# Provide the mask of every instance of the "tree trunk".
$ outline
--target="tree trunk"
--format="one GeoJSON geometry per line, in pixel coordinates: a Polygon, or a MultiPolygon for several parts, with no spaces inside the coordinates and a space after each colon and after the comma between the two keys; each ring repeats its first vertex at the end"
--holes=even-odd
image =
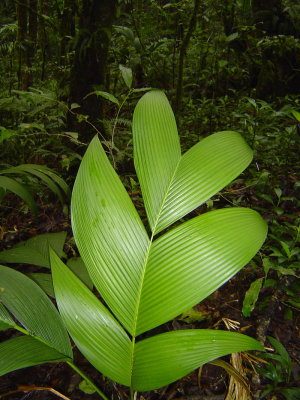
{"type": "Polygon", "coordinates": [[[24,70],[26,66],[26,47],[25,49],[27,34],[27,4],[26,0],[16,0],[15,4],[16,6],[16,13],[18,28],[17,38],[18,58],[18,89],[24,90],[24,75],[24,70]]]}
{"type": "Polygon", "coordinates": [[[71,71],[70,94],[70,101],[81,104],[80,113],[89,116],[92,122],[102,118],[102,105],[98,97],[92,95],[84,99],[87,94],[95,90],[95,84],[98,88],[105,89],[105,78],[107,61],[112,25],[115,18],[118,0],[83,0],[82,5],[79,22],[73,66],[71,71]]]}
{"type": "Polygon", "coordinates": [[[254,22],[260,30],[266,32],[267,35],[276,35],[280,33],[280,25],[284,16],[282,0],[253,0],[252,6],[253,8],[253,16],[254,22]]]}
{"type": "Polygon", "coordinates": [[[33,81],[32,70],[31,72],[32,62],[35,54],[37,38],[37,0],[29,0],[28,21],[28,40],[26,52],[26,75],[23,77],[25,78],[24,85],[27,88],[32,85],[33,81]]]}
{"type": "Polygon", "coordinates": [[[189,22],[189,26],[187,31],[183,39],[182,44],[180,49],[179,58],[178,73],[176,93],[175,108],[175,112],[176,114],[180,111],[182,98],[183,80],[184,61],[186,54],[187,49],[192,35],[196,27],[198,10],[199,10],[200,0],[195,0],[194,5],[193,13],[189,22]]]}
{"type": "Polygon", "coordinates": [[[75,36],[75,17],[76,5],[74,1],[75,0],[65,0],[64,4],[64,8],[61,16],[60,31],[60,58],[63,65],[63,57],[65,56],[67,45],[70,40],[70,36],[71,37],[75,36]]]}

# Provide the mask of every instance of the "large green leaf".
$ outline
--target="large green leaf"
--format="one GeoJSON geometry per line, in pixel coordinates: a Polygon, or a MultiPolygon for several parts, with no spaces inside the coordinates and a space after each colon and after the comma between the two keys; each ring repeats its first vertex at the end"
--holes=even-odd
{"type": "Polygon", "coordinates": [[[107,158],[98,140],[94,139],[86,152],[75,183],[72,200],[72,216],[74,235],[82,257],[91,277],[102,296],[113,312],[129,332],[134,336],[165,322],[196,304],[225,282],[248,262],[255,254],[265,239],[266,233],[266,225],[259,215],[252,210],[237,208],[221,210],[200,216],[167,233],[156,241],[148,238],[135,209],[129,197],[107,158]]]}
{"type": "Polygon", "coordinates": [[[0,343],[0,376],[15,370],[48,362],[60,362],[69,360],[68,358],[52,348],[29,336],[20,336],[0,343]]]}
{"type": "Polygon", "coordinates": [[[104,151],[96,136],[91,143],[82,162],[74,185],[71,205],[72,211],[72,224],[74,236],[82,258],[95,285],[120,321],[130,332],[134,331],[137,306],[137,295],[140,291],[144,271],[143,266],[150,242],[145,229],[135,208],[129,196],[108,160],[104,151]]]}
{"type": "Polygon", "coordinates": [[[49,233],[38,235],[27,240],[27,241],[19,243],[15,246],[13,248],[0,252],[0,262],[5,263],[21,263],[32,264],[44,267],[50,267],[49,252],[49,246],[56,251],[58,255],[62,256],[63,252],[63,248],[66,238],[67,232],[59,232],[55,233],[49,233]]]}
{"type": "MultiPolygon", "coordinates": [[[[30,279],[19,272],[8,267],[0,266],[0,300],[3,304],[25,328],[30,334],[36,336],[42,341],[62,354],[66,357],[72,358],[72,352],[70,343],[67,332],[56,309],[53,304],[41,288],[30,279]]],[[[3,313],[1,315],[3,322],[10,324],[12,319],[3,313]]]]}
{"type": "Polygon", "coordinates": [[[24,202],[28,204],[29,207],[35,215],[37,213],[37,209],[36,204],[31,193],[29,191],[27,187],[14,179],[6,177],[7,176],[0,176],[0,187],[1,187],[12,192],[21,198],[24,202]]]}
{"type": "Polygon", "coordinates": [[[165,95],[159,91],[153,91],[146,94],[139,102],[134,112],[133,125],[134,152],[135,166],[142,190],[145,206],[152,231],[156,234],[200,205],[228,184],[246,168],[252,159],[252,152],[244,140],[237,132],[227,131],[216,133],[199,142],[181,157],[177,131],[172,110],[165,95]]]}
{"type": "Polygon", "coordinates": [[[154,231],[167,193],[181,158],[181,153],[175,118],[171,108],[164,94],[158,91],[151,91],[143,96],[138,103],[134,113],[133,122],[134,158],[135,166],[139,179],[142,190],[144,202],[151,228],[154,231]]]}
{"type": "Polygon", "coordinates": [[[249,262],[262,244],[266,235],[266,225],[258,213],[249,209],[236,207],[213,211],[194,218],[168,232],[153,242],[145,269],[141,293],[138,299],[139,307],[137,322],[136,334],[140,334],[165,322],[171,318],[175,317],[198,303],[209,295],[228,280],[245,265],[249,262]]]}
{"type": "Polygon", "coordinates": [[[219,357],[235,352],[239,352],[247,350],[263,350],[263,346],[254,339],[244,335],[232,332],[213,330],[196,330],[192,329],[188,330],[175,331],[157,335],[141,341],[137,343],[135,348],[133,370],[132,385],[135,390],[144,391],[161,387],[181,378],[200,366],[219,357]]]}
{"type": "Polygon", "coordinates": [[[116,320],[95,296],[64,264],[57,256],[54,252],[51,252],[51,261],[53,277],[53,281],[57,303],[63,319],[75,343],[88,360],[105,375],[120,383],[130,386],[130,379],[132,359],[132,347],[129,338],[124,330],[116,320]]]}

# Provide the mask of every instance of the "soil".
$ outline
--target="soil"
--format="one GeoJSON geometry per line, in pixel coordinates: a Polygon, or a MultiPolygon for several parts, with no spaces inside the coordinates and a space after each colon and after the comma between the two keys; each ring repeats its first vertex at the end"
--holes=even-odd
{"type": "MultiPolygon", "coordinates": [[[[230,320],[235,326],[237,331],[262,340],[270,347],[266,339],[267,334],[280,340],[289,353],[292,360],[292,375],[289,383],[285,382],[280,383],[281,387],[300,386],[300,313],[295,308],[292,320],[286,318],[285,292],[269,288],[262,291],[260,295],[260,303],[266,305],[262,308],[256,307],[249,318],[244,318],[241,312],[244,295],[251,282],[258,277],[257,272],[248,266],[195,308],[203,313],[204,319],[201,321],[188,323],[179,319],[173,320],[158,329],[162,331],[196,328],[229,329],[230,320]]],[[[47,364],[15,371],[0,378],[0,398],[6,400],[50,400],[55,399],[88,400],[99,399],[98,395],[85,393],[78,388],[82,378],[73,371],[66,363],[47,364]]],[[[228,391],[229,377],[225,370],[215,365],[207,364],[201,369],[164,388],[150,392],[137,394],[137,399],[144,400],[172,399],[201,400],[224,400],[228,391]]],[[[71,231],[68,216],[62,213],[60,205],[51,203],[46,206],[40,204],[40,213],[36,219],[31,218],[29,214],[22,212],[10,212],[3,219],[0,232],[2,248],[8,248],[20,241],[41,233],[52,232],[67,230],[71,237],[71,231]]],[[[101,389],[109,399],[128,399],[128,389],[112,382],[104,377],[90,365],[74,347],[75,362],[101,389]]],[[[258,398],[268,383],[272,382],[264,374],[259,376],[245,356],[243,362],[253,398],[258,398]]],[[[14,330],[8,330],[0,333],[0,341],[4,340],[17,334],[14,330]]],[[[280,393],[274,393],[265,398],[274,400],[284,399],[280,393]]],[[[67,246],[64,251],[68,252],[73,249],[67,246]]],[[[15,202],[15,211],[20,205],[15,202]]],[[[32,266],[30,272],[35,271],[36,267],[32,266]]],[[[230,357],[225,357],[226,361],[230,362],[230,357]]],[[[26,267],[18,266],[21,271],[26,267]]],[[[236,400],[244,400],[242,398],[236,397],[236,400]]],[[[29,272],[27,264],[25,272],[29,272]]]]}

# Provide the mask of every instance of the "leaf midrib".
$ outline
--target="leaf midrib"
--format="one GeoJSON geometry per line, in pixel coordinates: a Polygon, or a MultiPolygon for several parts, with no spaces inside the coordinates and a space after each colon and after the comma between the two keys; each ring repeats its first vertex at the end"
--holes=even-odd
{"type": "Polygon", "coordinates": [[[140,303],[142,291],[144,284],[144,280],[148,263],[150,253],[153,242],[154,237],[156,233],[156,229],[166,201],[172,184],[180,163],[182,159],[182,154],[180,157],[174,169],[174,171],[165,192],[164,198],[163,199],[154,225],[152,229],[152,233],[150,238],[148,247],[145,256],[143,264],[142,273],[139,289],[137,296],[137,300],[133,322],[132,331],[132,337],[135,338],[136,336],[137,325],[139,313],[140,303]]]}
{"type": "Polygon", "coordinates": [[[183,155],[181,153],[178,161],[174,169],[174,171],[171,178],[169,183],[166,189],[165,196],[164,196],[155,222],[152,229],[152,234],[150,242],[152,243],[154,235],[160,232],[156,232],[157,226],[164,208],[165,204],[167,199],[176,174],[182,159],[183,155]]]}

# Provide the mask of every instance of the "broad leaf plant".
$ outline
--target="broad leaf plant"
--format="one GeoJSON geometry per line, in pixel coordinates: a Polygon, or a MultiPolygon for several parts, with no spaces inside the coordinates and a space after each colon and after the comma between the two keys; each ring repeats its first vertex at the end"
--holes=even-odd
{"type": "MultiPolygon", "coordinates": [[[[89,362],[107,377],[130,388],[131,393],[159,388],[181,378],[203,364],[230,353],[248,350],[263,350],[262,345],[253,338],[237,333],[219,330],[191,329],[154,334],[151,330],[186,311],[204,299],[227,281],[252,259],[265,240],[267,229],[265,222],[258,213],[250,209],[238,207],[226,208],[203,213],[179,224],[182,218],[201,205],[239,175],[252,161],[252,152],[239,133],[231,131],[218,132],[202,140],[182,156],[174,115],[166,97],[161,91],[154,90],[144,95],[137,104],[133,118],[134,162],[142,193],[149,226],[145,227],[129,196],[107,157],[97,137],[92,140],[82,161],[74,186],[71,205],[72,227],[77,246],[95,287],[102,298],[103,302],[63,263],[54,251],[50,251],[53,282],[58,308],[65,326],[76,345],[89,362]]],[[[72,366],[72,355],[62,323],[44,323],[41,335],[36,326],[27,328],[28,321],[35,317],[26,314],[27,321],[12,304],[14,300],[8,294],[13,285],[6,275],[21,274],[1,266],[1,300],[0,317],[6,324],[12,321],[11,312],[34,336],[35,342],[54,350],[54,354],[45,354],[45,360],[65,359],[72,366]],[[60,342],[56,341],[57,332],[61,335],[60,342]]],[[[20,285],[13,293],[20,292],[20,285]]],[[[31,335],[26,340],[34,341],[31,335]]]]}

